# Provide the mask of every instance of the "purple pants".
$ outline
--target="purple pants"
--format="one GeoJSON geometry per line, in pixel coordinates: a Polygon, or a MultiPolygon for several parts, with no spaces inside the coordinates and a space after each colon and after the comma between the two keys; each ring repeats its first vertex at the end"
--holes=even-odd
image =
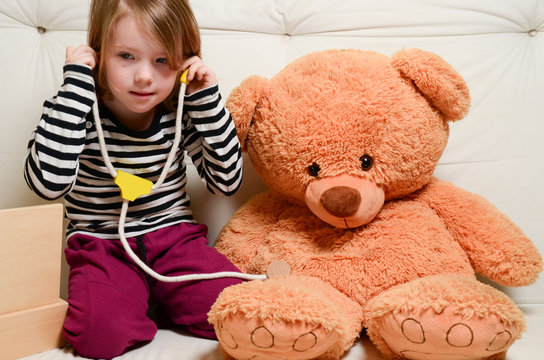
{"type": "MultiPolygon", "coordinates": [[[[64,326],[64,334],[67,340],[80,355],[85,357],[109,359],[122,354],[133,346],[153,339],[158,327],[147,315],[149,301],[157,304],[173,324],[182,326],[197,336],[215,338],[213,327],[207,321],[207,313],[219,294],[225,287],[240,283],[241,279],[231,278],[173,283],[161,282],[147,276],[129,257],[118,240],[105,240],[90,236],[77,234],[69,239],[65,254],[70,267],[68,311],[64,326]]],[[[139,238],[139,248],[135,237],[127,239],[133,251],[141,256],[144,251],[147,264],[159,274],[172,276],[184,274],[239,270],[214,248],[208,246],[206,225],[182,223],[146,234],[139,238]]]]}

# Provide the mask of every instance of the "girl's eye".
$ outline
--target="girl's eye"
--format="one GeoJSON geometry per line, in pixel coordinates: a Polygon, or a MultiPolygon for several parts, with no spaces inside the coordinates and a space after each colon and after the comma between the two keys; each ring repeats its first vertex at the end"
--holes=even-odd
{"type": "Polygon", "coordinates": [[[158,63],[163,64],[167,64],[167,59],[165,58],[160,58],[156,60],[158,63]]]}
{"type": "Polygon", "coordinates": [[[133,57],[130,54],[126,53],[121,53],[120,56],[121,58],[126,59],[130,59],[133,57]]]}

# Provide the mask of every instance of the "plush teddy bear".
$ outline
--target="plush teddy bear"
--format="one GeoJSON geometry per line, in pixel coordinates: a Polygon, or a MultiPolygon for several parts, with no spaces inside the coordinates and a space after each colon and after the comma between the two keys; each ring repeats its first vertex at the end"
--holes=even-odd
{"type": "Polygon", "coordinates": [[[475,272],[505,286],[521,286],[534,282],[542,268],[542,257],[520,229],[485,199],[432,176],[448,140],[450,122],[464,118],[470,106],[469,90],[463,78],[438,55],[416,49],[402,50],[389,57],[374,52],[350,49],[315,52],[292,62],[270,80],[252,75],[233,91],[227,102],[237,128],[238,136],[255,169],[271,191],[254,196],[236,212],[220,234],[215,246],[245,272],[264,273],[273,260],[284,260],[290,267],[290,273],[226,288],[208,314],[227,359],[338,359],[355,342],[363,328],[386,359],[504,359],[507,349],[525,328],[523,312],[503,293],[476,280],[475,272]]]}

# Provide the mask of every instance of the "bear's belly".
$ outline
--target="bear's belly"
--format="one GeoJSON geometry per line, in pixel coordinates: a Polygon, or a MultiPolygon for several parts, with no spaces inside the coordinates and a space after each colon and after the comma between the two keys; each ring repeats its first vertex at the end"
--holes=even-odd
{"type": "Polygon", "coordinates": [[[375,219],[367,225],[353,229],[341,229],[325,224],[307,210],[299,207],[286,209],[275,226],[269,233],[259,247],[253,262],[252,271],[261,272],[265,271],[266,264],[275,259],[283,259],[291,265],[292,273],[317,277],[326,281],[363,304],[376,294],[392,286],[428,275],[452,273],[462,273],[474,277],[474,272],[463,250],[451,235],[435,212],[422,204],[411,201],[388,202],[375,219]]]}

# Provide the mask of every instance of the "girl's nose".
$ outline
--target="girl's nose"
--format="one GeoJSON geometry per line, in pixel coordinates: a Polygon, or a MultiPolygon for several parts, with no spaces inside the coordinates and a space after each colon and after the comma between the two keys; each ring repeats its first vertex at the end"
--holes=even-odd
{"type": "Polygon", "coordinates": [[[152,70],[150,65],[142,62],[143,63],[140,63],[136,70],[135,75],[135,79],[134,79],[136,83],[148,83],[152,82],[153,76],[152,70]]]}

